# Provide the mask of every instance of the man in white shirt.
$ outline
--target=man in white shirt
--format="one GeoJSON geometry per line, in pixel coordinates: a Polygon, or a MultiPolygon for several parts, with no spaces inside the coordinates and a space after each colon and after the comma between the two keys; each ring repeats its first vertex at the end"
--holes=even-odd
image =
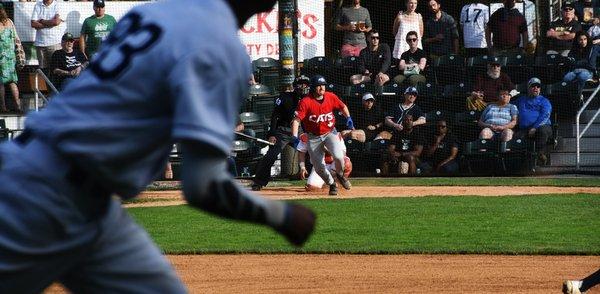
{"type": "Polygon", "coordinates": [[[38,1],[34,7],[31,19],[31,27],[36,30],[36,34],[34,43],[40,68],[44,69],[48,67],[50,59],[55,50],[61,50],[61,39],[65,29],[61,24],[63,21],[60,16],[59,9],[59,4],[53,0],[45,0],[41,1],[38,1]]]}
{"type": "Polygon", "coordinates": [[[485,28],[489,20],[489,8],[487,5],[480,3],[472,3],[464,6],[461,10],[460,19],[460,23],[463,29],[464,46],[466,50],[466,57],[470,57],[487,54],[487,44],[485,36],[485,28]]]}

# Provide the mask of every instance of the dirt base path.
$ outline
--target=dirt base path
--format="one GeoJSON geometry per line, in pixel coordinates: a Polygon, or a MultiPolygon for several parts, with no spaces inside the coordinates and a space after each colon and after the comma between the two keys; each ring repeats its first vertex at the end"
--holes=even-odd
{"type": "MultiPolygon", "coordinates": [[[[347,191],[340,188],[338,198],[381,197],[418,197],[434,195],[462,196],[467,195],[492,196],[517,195],[558,194],[571,193],[585,193],[600,194],[600,187],[559,187],[537,186],[473,186],[469,187],[463,186],[412,186],[378,187],[359,186],[347,191]]],[[[260,194],[268,198],[275,199],[305,199],[332,198],[327,193],[327,188],[320,191],[307,192],[303,187],[270,187],[262,190],[260,194]]],[[[142,201],[125,205],[129,207],[178,205],[183,204],[182,195],[180,191],[151,191],[142,193],[139,198],[142,201]]]]}

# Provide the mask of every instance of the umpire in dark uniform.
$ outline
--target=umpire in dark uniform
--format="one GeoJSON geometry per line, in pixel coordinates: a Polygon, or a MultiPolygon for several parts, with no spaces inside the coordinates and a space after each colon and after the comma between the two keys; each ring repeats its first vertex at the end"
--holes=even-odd
{"type": "Polygon", "coordinates": [[[308,94],[310,87],[310,79],[303,74],[295,79],[293,84],[294,92],[283,92],[275,102],[275,107],[271,116],[270,129],[268,135],[268,140],[276,145],[270,146],[267,153],[257,165],[255,176],[253,180],[252,190],[257,191],[261,190],[270,180],[271,168],[278,156],[286,145],[291,142],[291,122],[295,116],[295,112],[299,101],[308,94]]]}

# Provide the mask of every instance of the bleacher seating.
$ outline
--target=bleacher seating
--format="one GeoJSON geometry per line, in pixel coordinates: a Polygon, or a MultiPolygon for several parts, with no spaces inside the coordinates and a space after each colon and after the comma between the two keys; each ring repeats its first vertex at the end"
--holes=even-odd
{"type": "Polygon", "coordinates": [[[252,62],[254,73],[256,81],[269,87],[272,94],[278,93],[279,81],[279,73],[280,63],[278,60],[268,57],[263,57],[258,59],[257,59],[252,62]]]}
{"type": "Polygon", "coordinates": [[[329,58],[322,56],[317,56],[312,58],[304,60],[304,62],[301,70],[302,74],[307,75],[305,76],[311,77],[318,74],[324,76],[328,80],[332,72],[333,64],[329,58]]]}
{"type": "MultiPolygon", "coordinates": [[[[464,56],[451,54],[447,55],[441,56],[434,60],[433,67],[436,82],[441,85],[455,84],[458,83],[465,82],[466,72],[466,64],[464,56]]],[[[430,79],[428,76],[428,82],[430,79]]]]}

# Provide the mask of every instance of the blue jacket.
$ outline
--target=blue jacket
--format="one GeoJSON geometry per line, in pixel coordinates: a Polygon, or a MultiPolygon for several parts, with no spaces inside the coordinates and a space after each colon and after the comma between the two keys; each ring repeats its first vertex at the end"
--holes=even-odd
{"type": "Polygon", "coordinates": [[[514,104],[517,106],[519,112],[518,117],[518,125],[520,129],[524,129],[537,128],[543,125],[551,125],[550,116],[552,110],[552,106],[548,99],[541,95],[534,97],[523,95],[518,98],[514,104]]]}

